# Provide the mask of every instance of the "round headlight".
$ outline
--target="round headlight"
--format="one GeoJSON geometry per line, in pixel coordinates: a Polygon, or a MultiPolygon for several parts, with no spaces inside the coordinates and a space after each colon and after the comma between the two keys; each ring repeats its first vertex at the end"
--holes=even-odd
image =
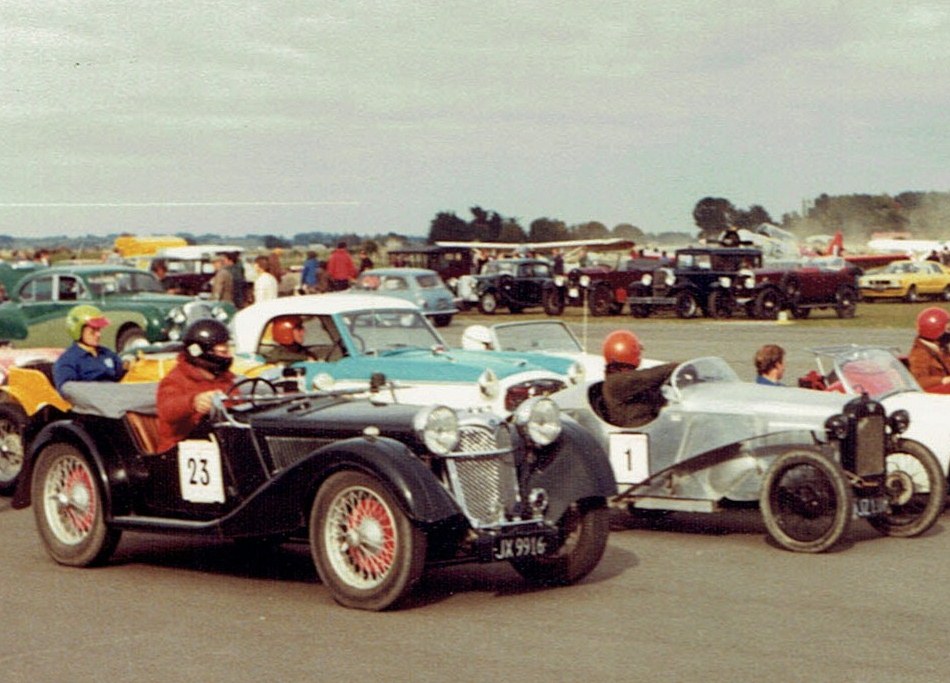
{"type": "Polygon", "coordinates": [[[557,275],[554,279],[554,284],[559,287],[563,287],[565,282],[565,279],[563,275],[557,275]]]}
{"type": "Polygon", "coordinates": [[[904,432],[909,428],[910,422],[910,417],[909,412],[903,409],[900,409],[893,412],[888,419],[888,423],[892,433],[896,434],[900,434],[904,432]]]}
{"type": "Polygon", "coordinates": [[[438,455],[445,455],[455,450],[459,442],[459,431],[457,414],[450,408],[443,406],[430,406],[421,410],[414,418],[414,427],[418,437],[430,451],[438,455]]]}
{"type": "Polygon", "coordinates": [[[648,273],[644,273],[641,277],[641,283],[645,286],[649,286],[652,284],[653,278],[652,274],[648,273]]]}
{"type": "Polygon", "coordinates": [[[589,286],[590,284],[590,279],[589,275],[584,274],[586,275],[582,275],[579,279],[579,282],[580,286],[585,288],[589,286]]]}
{"type": "Polygon", "coordinates": [[[169,318],[175,323],[181,325],[187,321],[187,316],[181,308],[177,307],[170,311],[169,318]]]}
{"type": "Polygon", "coordinates": [[[552,443],[560,436],[562,429],[559,410],[555,402],[546,397],[534,397],[525,401],[516,409],[514,417],[515,423],[525,438],[534,445],[540,447],[546,446],[552,443]]]}
{"type": "Polygon", "coordinates": [[[212,310],[212,317],[217,320],[222,321],[226,321],[228,317],[228,314],[224,307],[220,306],[215,306],[212,310]]]}
{"type": "Polygon", "coordinates": [[[168,337],[170,341],[179,341],[181,337],[181,330],[178,328],[174,328],[168,331],[168,337]]]}
{"type": "Polygon", "coordinates": [[[335,384],[334,378],[328,373],[324,372],[320,372],[313,378],[312,383],[313,388],[319,391],[329,391],[335,384]]]}
{"type": "Polygon", "coordinates": [[[731,287],[732,282],[730,277],[725,276],[721,276],[719,279],[720,286],[727,289],[731,287]]]}
{"type": "Polygon", "coordinates": [[[828,418],[825,423],[825,428],[829,437],[840,440],[848,437],[849,425],[849,421],[844,415],[834,415],[828,418]]]}
{"type": "Polygon", "coordinates": [[[477,381],[477,384],[482,395],[489,400],[493,399],[498,395],[499,389],[499,383],[496,375],[490,368],[482,372],[477,381]]]}

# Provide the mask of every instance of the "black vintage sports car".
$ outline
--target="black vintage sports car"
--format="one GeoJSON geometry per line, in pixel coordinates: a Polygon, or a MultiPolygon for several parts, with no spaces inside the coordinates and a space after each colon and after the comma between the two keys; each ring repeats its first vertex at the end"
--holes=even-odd
{"type": "Polygon", "coordinates": [[[371,392],[338,391],[282,394],[273,384],[259,378],[241,380],[217,407],[206,438],[185,440],[169,452],[155,453],[154,384],[70,383],[70,418],[48,423],[31,442],[13,504],[17,509],[33,504],[39,534],[51,558],[64,565],[87,566],[106,561],[124,530],[236,539],[307,540],[320,579],[337,602],[356,609],[383,610],[405,598],[428,564],[507,561],[529,581],[550,585],[576,582],[593,570],[603,555],[609,530],[606,501],[617,489],[605,451],[573,420],[561,417],[552,401],[537,397],[528,400],[507,420],[485,412],[456,411],[442,406],[419,407],[394,403],[385,378],[375,376],[371,392]]]}

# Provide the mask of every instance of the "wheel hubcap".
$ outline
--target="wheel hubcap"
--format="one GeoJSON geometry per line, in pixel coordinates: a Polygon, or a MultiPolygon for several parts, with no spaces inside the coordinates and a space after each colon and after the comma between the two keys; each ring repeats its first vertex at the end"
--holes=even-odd
{"type": "Polygon", "coordinates": [[[385,580],[395,563],[397,535],[393,516],[385,502],[371,491],[363,488],[353,488],[341,493],[333,502],[327,522],[327,545],[329,559],[340,579],[352,586],[365,589],[377,586],[385,580]]]}

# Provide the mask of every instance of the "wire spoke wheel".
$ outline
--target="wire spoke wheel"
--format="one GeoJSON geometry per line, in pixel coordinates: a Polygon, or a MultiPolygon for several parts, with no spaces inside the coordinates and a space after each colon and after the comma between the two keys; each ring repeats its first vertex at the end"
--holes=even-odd
{"type": "Polygon", "coordinates": [[[85,456],[71,445],[55,443],[43,449],[37,461],[32,484],[32,500],[38,527],[49,554],[59,563],[76,566],[85,566],[104,561],[115,550],[121,532],[107,528],[102,502],[102,497],[95,471],[85,456]]]}
{"type": "Polygon", "coordinates": [[[24,449],[22,432],[25,424],[26,418],[19,406],[8,405],[0,406],[0,494],[5,495],[12,493],[15,488],[23,466],[24,449]]]}
{"type": "Polygon", "coordinates": [[[888,512],[883,515],[868,518],[868,522],[881,533],[892,536],[911,537],[922,534],[934,524],[944,508],[946,487],[946,478],[938,461],[928,449],[915,442],[902,439],[896,451],[888,454],[886,458],[886,473],[884,486],[888,501],[888,512]]]}
{"type": "Polygon", "coordinates": [[[848,529],[853,511],[853,493],[839,465],[817,453],[794,451],[778,457],[767,473],[761,494],[760,507],[766,527],[774,540],[786,549],[801,552],[821,552],[833,546],[848,529]]]}
{"type": "Polygon", "coordinates": [[[313,506],[310,529],[311,549],[318,572],[336,600],[347,606],[376,610],[386,609],[406,595],[421,575],[425,556],[425,537],[408,519],[382,484],[371,476],[357,472],[341,472],[330,477],[319,490],[313,506]]]}

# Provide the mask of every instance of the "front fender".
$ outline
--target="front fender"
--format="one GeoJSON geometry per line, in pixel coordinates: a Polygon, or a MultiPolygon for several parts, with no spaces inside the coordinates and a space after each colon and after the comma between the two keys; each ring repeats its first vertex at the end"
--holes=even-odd
{"type": "Polygon", "coordinates": [[[457,505],[421,460],[404,445],[392,439],[360,437],[337,442],[315,450],[306,458],[280,473],[222,522],[221,529],[225,536],[238,536],[272,532],[276,529],[291,531],[305,525],[317,490],[324,480],[337,471],[358,470],[376,477],[399,502],[406,513],[413,521],[424,524],[436,522],[461,514],[457,505]]]}
{"type": "Polygon", "coordinates": [[[572,503],[585,498],[609,498],[617,494],[617,484],[607,454],[591,433],[584,429],[573,419],[562,417],[563,429],[561,437],[557,441],[540,452],[539,457],[542,466],[531,474],[528,480],[528,489],[544,488],[548,495],[549,504],[546,516],[551,520],[558,520],[572,503]]]}

